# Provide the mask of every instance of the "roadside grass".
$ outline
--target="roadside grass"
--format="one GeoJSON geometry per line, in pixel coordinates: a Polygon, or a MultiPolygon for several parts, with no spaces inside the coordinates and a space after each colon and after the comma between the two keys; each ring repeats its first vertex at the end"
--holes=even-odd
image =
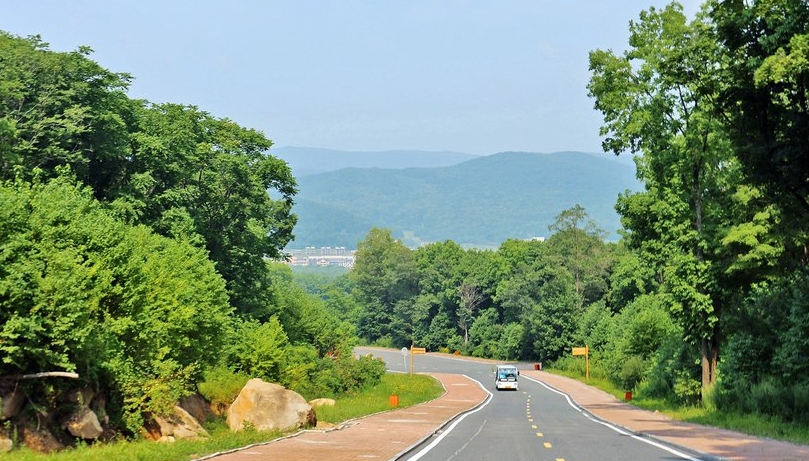
{"type": "MultiPolygon", "coordinates": [[[[659,412],[674,420],[736,431],[749,435],[779,440],[804,445],[809,445],[809,426],[787,422],[777,418],[756,414],[727,413],[697,405],[682,406],[667,400],[646,397],[642,395],[633,395],[630,404],[646,410],[659,412]]],[[[626,393],[604,378],[591,377],[588,381],[579,373],[552,369],[545,371],[574,379],[602,390],[614,396],[620,400],[624,400],[626,393]]]]}
{"type": "Polygon", "coordinates": [[[276,432],[260,432],[253,430],[246,430],[235,433],[231,432],[222,419],[204,424],[211,437],[203,440],[181,440],[171,443],[164,443],[142,440],[78,446],[74,448],[48,454],[34,452],[24,447],[1,455],[4,461],[107,461],[111,460],[132,461],[189,461],[210,454],[228,451],[242,447],[274,440],[283,434],[276,432]]]}
{"type": "Polygon", "coordinates": [[[399,408],[410,406],[435,399],[443,394],[444,390],[440,382],[427,375],[413,374],[386,373],[383,377],[380,384],[369,390],[353,396],[346,396],[339,399],[334,407],[317,407],[318,421],[334,424],[338,424],[351,419],[384,411],[391,409],[389,396],[398,395],[399,408]]]}
{"type": "MultiPolygon", "coordinates": [[[[187,461],[197,459],[211,454],[225,452],[274,440],[286,434],[278,432],[260,432],[250,429],[234,433],[229,430],[223,418],[215,418],[205,423],[204,427],[210,434],[209,438],[202,440],[181,440],[171,443],[160,443],[142,440],[80,446],[59,452],[47,454],[37,453],[22,447],[0,455],[3,461],[159,461],[187,461]]],[[[335,407],[320,407],[315,410],[319,421],[334,424],[391,409],[389,395],[398,395],[400,408],[410,406],[437,398],[445,392],[440,382],[429,376],[386,373],[377,386],[353,395],[337,398],[335,407]]]]}

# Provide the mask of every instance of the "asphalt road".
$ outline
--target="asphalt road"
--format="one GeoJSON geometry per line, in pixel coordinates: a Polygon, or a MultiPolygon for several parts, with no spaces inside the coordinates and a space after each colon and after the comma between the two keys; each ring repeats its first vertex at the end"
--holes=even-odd
{"type": "MultiPolygon", "coordinates": [[[[493,364],[440,356],[414,355],[413,361],[414,372],[461,373],[477,381],[492,395],[487,401],[476,409],[455,419],[441,431],[405,455],[401,460],[459,460],[469,461],[484,460],[616,461],[634,460],[668,461],[685,459],[676,452],[647,440],[632,436],[603,422],[594,419],[571,404],[565,396],[528,377],[521,377],[519,391],[497,391],[494,387],[493,364]]],[[[396,351],[369,350],[357,349],[361,353],[369,352],[384,359],[391,371],[410,372],[410,356],[396,351]]]]}

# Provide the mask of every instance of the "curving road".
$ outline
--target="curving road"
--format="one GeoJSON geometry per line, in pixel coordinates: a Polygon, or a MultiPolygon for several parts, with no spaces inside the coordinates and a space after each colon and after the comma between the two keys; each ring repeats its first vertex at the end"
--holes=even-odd
{"type": "MultiPolygon", "coordinates": [[[[592,418],[570,402],[567,397],[537,381],[525,376],[521,377],[519,391],[495,391],[494,386],[493,364],[435,355],[414,355],[414,372],[460,373],[477,380],[492,396],[478,408],[458,418],[440,432],[399,459],[406,460],[459,460],[469,461],[482,460],[616,461],[633,460],[668,461],[694,458],[648,440],[636,437],[592,418]]],[[[397,351],[357,348],[358,353],[370,353],[385,360],[391,371],[409,372],[410,357],[397,351]]]]}

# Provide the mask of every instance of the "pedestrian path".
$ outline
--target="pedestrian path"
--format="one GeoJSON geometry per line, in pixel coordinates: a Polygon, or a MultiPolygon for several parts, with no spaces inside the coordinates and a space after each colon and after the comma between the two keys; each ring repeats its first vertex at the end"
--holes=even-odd
{"type": "MultiPolygon", "coordinates": [[[[474,381],[464,376],[455,374],[430,373],[443,383],[446,393],[436,400],[406,408],[380,413],[352,421],[332,430],[307,430],[276,441],[210,457],[216,461],[275,460],[306,461],[394,460],[433,435],[456,416],[471,410],[484,402],[489,394],[474,381]]],[[[600,420],[638,436],[652,439],[702,460],[751,461],[788,461],[809,460],[809,447],[749,436],[731,431],[675,421],[659,413],[643,410],[619,400],[609,394],[575,380],[536,370],[520,370],[523,376],[538,380],[567,395],[578,407],[600,420]]]]}

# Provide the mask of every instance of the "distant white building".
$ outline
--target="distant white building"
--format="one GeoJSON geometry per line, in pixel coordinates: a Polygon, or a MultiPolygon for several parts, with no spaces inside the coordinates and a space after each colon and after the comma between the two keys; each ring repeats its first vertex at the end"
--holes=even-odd
{"type": "Polygon", "coordinates": [[[303,249],[292,249],[287,251],[290,257],[287,263],[292,266],[339,266],[348,268],[352,268],[354,264],[356,250],[348,250],[344,247],[306,247],[303,249]]]}

